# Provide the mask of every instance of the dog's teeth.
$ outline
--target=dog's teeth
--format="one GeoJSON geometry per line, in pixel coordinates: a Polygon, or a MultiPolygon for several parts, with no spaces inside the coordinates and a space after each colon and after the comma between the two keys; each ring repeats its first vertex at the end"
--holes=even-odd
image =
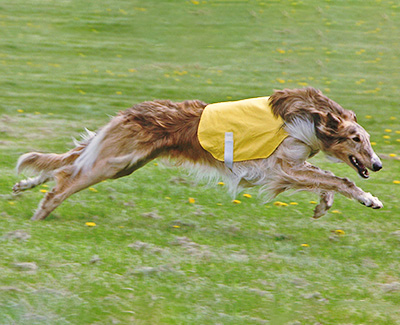
{"type": "Polygon", "coordinates": [[[353,163],[358,166],[359,165],[357,160],[353,155],[351,158],[353,163]]]}

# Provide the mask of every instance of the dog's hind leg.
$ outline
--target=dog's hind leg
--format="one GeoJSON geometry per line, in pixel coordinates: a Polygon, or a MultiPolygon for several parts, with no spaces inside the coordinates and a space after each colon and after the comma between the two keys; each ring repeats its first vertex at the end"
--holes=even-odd
{"type": "Polygon", "coordinates": [[[323,192],[320,196],[320,201],[319,203],[314,210],[314,214],[312,218],[317,219],[321,217],[326,214],[326,213],[331,207],[333,205],[334,197],[335,192],[331,191],[327,192],[323,192]]]}
{"type": "Polygon", "coordinates": [[[93,176],[92,173],[85,174],[81,173],[73,177],[73,168],[65,168],[65,169],[58,171],[55,176],[56,182],[56,186],[49,192],[45,196],[39,204],[39,206],[31,220],[43,220],[67,198],[73,194],[96,183],[100,182],[104,178],[92,177],[88,176],[93,176]]]}
{"type": "Polygon", "coordinates": [[[29,178],[24,180],[22,180],[14,185],[12,190],[14,194],[33,188],[37,186],[45,183],[52,179],[54,177],[49,173],[43,173],[38,176],[33,178],[29,178]]]}
{"type": "Polygon", "coordinates": [[[132,162],[132,155],[128,155],[117,159],[104,159],[96,164],[92,169],[87,172],[80,172],[76,174],[73,166],[69,166],[56,172],[54,176],[56,180],[56,186],[49,192],[45,195],[33,217],[32,220],[43,220],[66,199],[73,194],[102,181],[107,179],[111,179],[122,177],[130,174],[147,163],[149,161],[154,159],[154,155],[147,157],[138,158],[133,166],[129,164],[132,162]]]}

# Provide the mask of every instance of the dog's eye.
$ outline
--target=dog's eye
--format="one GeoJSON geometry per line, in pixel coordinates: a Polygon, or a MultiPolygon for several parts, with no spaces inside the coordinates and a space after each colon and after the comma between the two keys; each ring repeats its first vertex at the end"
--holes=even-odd
{"type": "Polygon", "coordinates": [[[354,137],[351,139],[355,142],[360,142],[360,138],[358,137],[354,137]]]}

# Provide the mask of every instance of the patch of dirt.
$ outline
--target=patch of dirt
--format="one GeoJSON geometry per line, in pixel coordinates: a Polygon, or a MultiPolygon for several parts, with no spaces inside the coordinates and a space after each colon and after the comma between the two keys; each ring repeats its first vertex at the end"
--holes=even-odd
{"type": "Polygon", "coordinates": [[[144,213],[141,215],[143,218],[147,218],[159,220],[163,219],[164,218],[160,215],[159,215],[157,211],[153,211],[153,212],[144,213]]]}
{"type": "Polygon", "coordinates": [[[144,251],[149,252],[152,254],[164,254],[168,253],[168,250],[157,246],[153,244],[140,241],[137,241],[133,243],[128,245],[128,247],[138,251],[144,251]]]}
{"type": "Polygon", "coordinates": [[[170,245],[175,246],[179,246],[184,248],[186,253],[190,255],[193,255],[197,257],[209,257],[213,255],[211,251],[209,249],[207,245],[201,245],[184,236],[180,237],[176,237],[174,241],[170,242],[170,245]]]}
{"type": "Polygon", "coordinates": [[[381,288],[385,293],[396,292],[400,291],[400,282],[391,282],[393,283],[381,284],[380,286],[381,288]]]}
{"type": "Polygon", "coordinates": [[[9,232],[2,237],[8,240],[16,240],[25,241],[31,238],[31,235],[25,231],[21,230],[17,230],[9,232]]]}
{"type": "Polygon", "coordinates": [[[36,263],[34,262],[23,262],[19,263],[13,263],[12,266],[16,269],[20,271],[34,272],[37,271],[38,267],[36,263]]]}

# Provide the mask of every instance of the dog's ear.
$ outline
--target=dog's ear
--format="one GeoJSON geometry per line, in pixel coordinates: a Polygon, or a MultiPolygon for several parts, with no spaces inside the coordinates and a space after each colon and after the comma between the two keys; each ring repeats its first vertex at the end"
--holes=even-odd
{"type": "Polygon", "coordinates": [[[315,127],[318,127],[320,124],[323,117],[322,116],[320,112],[314,111],[316,112],[311,112],[312,121],[314,122],[315,127]]]}
{"type": "Polygon", "coordinates": [[[338,118],[329,112],[328,112],[326,116],[326,126],[329,130],[330,129],[334,131],[337,131],[338,127],[340,123],[340,122],[339,118],[338,118]]]}
{"type": "Polygon", "coordinates": [[[356,122],[357,122],[357,118],[355,113],[353,111],[349,110],[348,111],[350,115],[350,118],[354,120],[356,122]]]}
{"type": "Polygon", "coordinates": [[[317,137],[324,142],[328,146],[332,143],[337,140],[337,134],[339,125],[341,121],[338,117],[329,112],[325,114],[318,112],[314,112],[312,115],[314,120],[315,130],[317,137]]]}

